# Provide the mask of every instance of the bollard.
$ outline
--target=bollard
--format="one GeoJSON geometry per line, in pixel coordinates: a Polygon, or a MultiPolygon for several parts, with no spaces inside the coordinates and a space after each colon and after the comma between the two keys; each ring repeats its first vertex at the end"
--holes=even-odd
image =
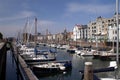
{"type": "Polygon", "coordinates": [[[84,75],[84,80],[93,80],[93,73],[92,62],[85,62],[85,66],[84,75]]]}

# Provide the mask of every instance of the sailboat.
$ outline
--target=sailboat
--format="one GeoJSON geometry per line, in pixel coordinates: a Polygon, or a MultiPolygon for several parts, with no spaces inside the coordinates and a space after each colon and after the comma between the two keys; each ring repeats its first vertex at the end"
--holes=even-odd
{"type": "MultiPolygon", "coordinates": [[[[22,53],[25,53],[27,55],[23,56],[24,60],[27,62],[38,62],[38,61],[52,61],[52,60],[55,60],[56,59],[55,56],[53,56],[49,51],[48,54],[45,54],[43,53],[43,54],[38,54],[37,46],[36,46],[37,45],[37,18],[35,18],[35,36],[34,36],[34,48],[32,48],[32,50],[29,48],[27,50],[25,50],[25,52],[22,53]],[[26,53],[27,53],[27,54],[26,53]]],[[[22,55],[22,54],[21,55],[22,55]]]]}

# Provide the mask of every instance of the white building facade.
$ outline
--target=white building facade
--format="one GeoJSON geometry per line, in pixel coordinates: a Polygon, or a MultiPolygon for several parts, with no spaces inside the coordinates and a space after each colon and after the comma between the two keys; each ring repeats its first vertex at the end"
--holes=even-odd
{"type": "MultiPolygon", "coordinates": [[[[111,18],[105,18],[101,17],[101,16],[96,19],[96,20],[89,23],[88,24],[88,37],[89,43],[91,41],[95,42],[93,41],[96,41],[96,36],[97,38],[97,39],[99,42],[104,41],[112,41],[110,40],[116,39],[116,33],[118,33],[114,30],[112,29],[115,29],[116,19],[116,14],[113,14],[115,15],[111,18]],[[113,37],[114,35],[114,38],[113,37]]],[[[120,22],[120,13],[119,15],[119,24],[120,22]]]]}
{"type": "MultiPolygon", "coordinates": [[[[117,26],[115,24],[108,27],[108,42],[116,42],[117,38],[117,26]]],[[[120,23],[119,25],[119,42],[120,40],[120,23]]]]}
{"type": "Polygon", "coordinates": [[[87,40],[87,25],[80,25],[76,24],[73,29],[73,39],[74,41],[81,40],[87,40]]]}

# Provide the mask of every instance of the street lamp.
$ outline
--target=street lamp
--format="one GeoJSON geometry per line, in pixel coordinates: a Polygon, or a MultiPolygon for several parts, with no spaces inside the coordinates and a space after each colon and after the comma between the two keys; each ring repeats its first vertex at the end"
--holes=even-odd
{"type": "MultiPolygon", "coordinates": [[[[118,15],[119,11],[118,13],[119,9],[119,0],[116,0],[116,18],[117,30],[117,50],[116,48],[117,52],[116,58],[117,64],[117,65],[119,68],[119,22],[118,15]]],[[[117,67],[117,71],[116,69],[117,73],[117,80],[118,80],[118,69],[117,67]]]]}

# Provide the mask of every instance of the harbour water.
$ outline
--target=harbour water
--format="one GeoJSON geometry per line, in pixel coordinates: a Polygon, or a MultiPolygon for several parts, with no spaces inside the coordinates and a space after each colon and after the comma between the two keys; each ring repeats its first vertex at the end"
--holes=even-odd
{"type": "Polygon", "coordinates": [[[8,52],[7,50],[7,54],[6,67],[6,80],[22,80],[22,77],[21,79],[19,72],[18,74],[18,69],[15,62],[14,58],[12,54],[12,51],[10,49],[8,52]]]}
{"type": "MultiPolygon", "coordinates": [[[[36,76],[40,79],[38,80],[81,80],[82,78],[82,74],[78,72],[80,71],[78,70],[83,70],[84,68],[84,63],[86,62],[90,62],[88,61],[93,62],[93,68],[97,69],[100,68],[105,68],[109,66],[110,62],[111,61],[102,61],[98,59],[92,59],[92,57],[88,57],[84,58],[86,57],[81,57],[75,54],[73,54],[69,53],[64,50],[60,50],[58,49],[56,50],[57,52],[56,56],[58,61],[61,60],[71,60],[72,62],[72,70],[68,72],[65,72],[61,74],[50,75],[48,76],[42,77],[36,76]]],[[[94,75],[97,75],[99,77],[114,77],[115,76],[115,72],[106,72],[102,73],[98,73],[94,75]]],[[[41,47],[44,49],[50,49],[47,47],[41,47]]]]}
{"type": "MultiPolygon", "coordinates": [[[[72,62],[72,70],[67,72],[59,73],[52,74],[52,73],[47,76],[42,76],[42,77],[37,74],[37,76],[39,79],[40,80],[81,80],[82,76],[82,74],[78,72],[80,71],[78,70],[83,70],[84,68],[84,63],[87,62],[93,62],[93,68],[95,69],[107,67],[109,66],[110,61],[102,61],[98,59],[93,59],[90,57],[84,58],[86,57],[81,57],[77,55],[69,53],[64,50],[53,49],[57,51],[56,55],[56,59],[59,61],[60,60],[71,60],[72,62]]],[[[18,74],[17,75],[17,70],[16,65],[13,59],[10,51],[9,50],[7,56],[7,60],[6,75],[6,80],[20,80],[20,78],[18,74]]],[[[99,77],[113,77],[115,76],[115,72],[106,72],[102,73],[98,73],[94,75],[97,75],[99,77]]],[[[41,49],[50,49],[50,48],[46,46],[42,46],[42,47],[39,48],[41,49]]]]}

